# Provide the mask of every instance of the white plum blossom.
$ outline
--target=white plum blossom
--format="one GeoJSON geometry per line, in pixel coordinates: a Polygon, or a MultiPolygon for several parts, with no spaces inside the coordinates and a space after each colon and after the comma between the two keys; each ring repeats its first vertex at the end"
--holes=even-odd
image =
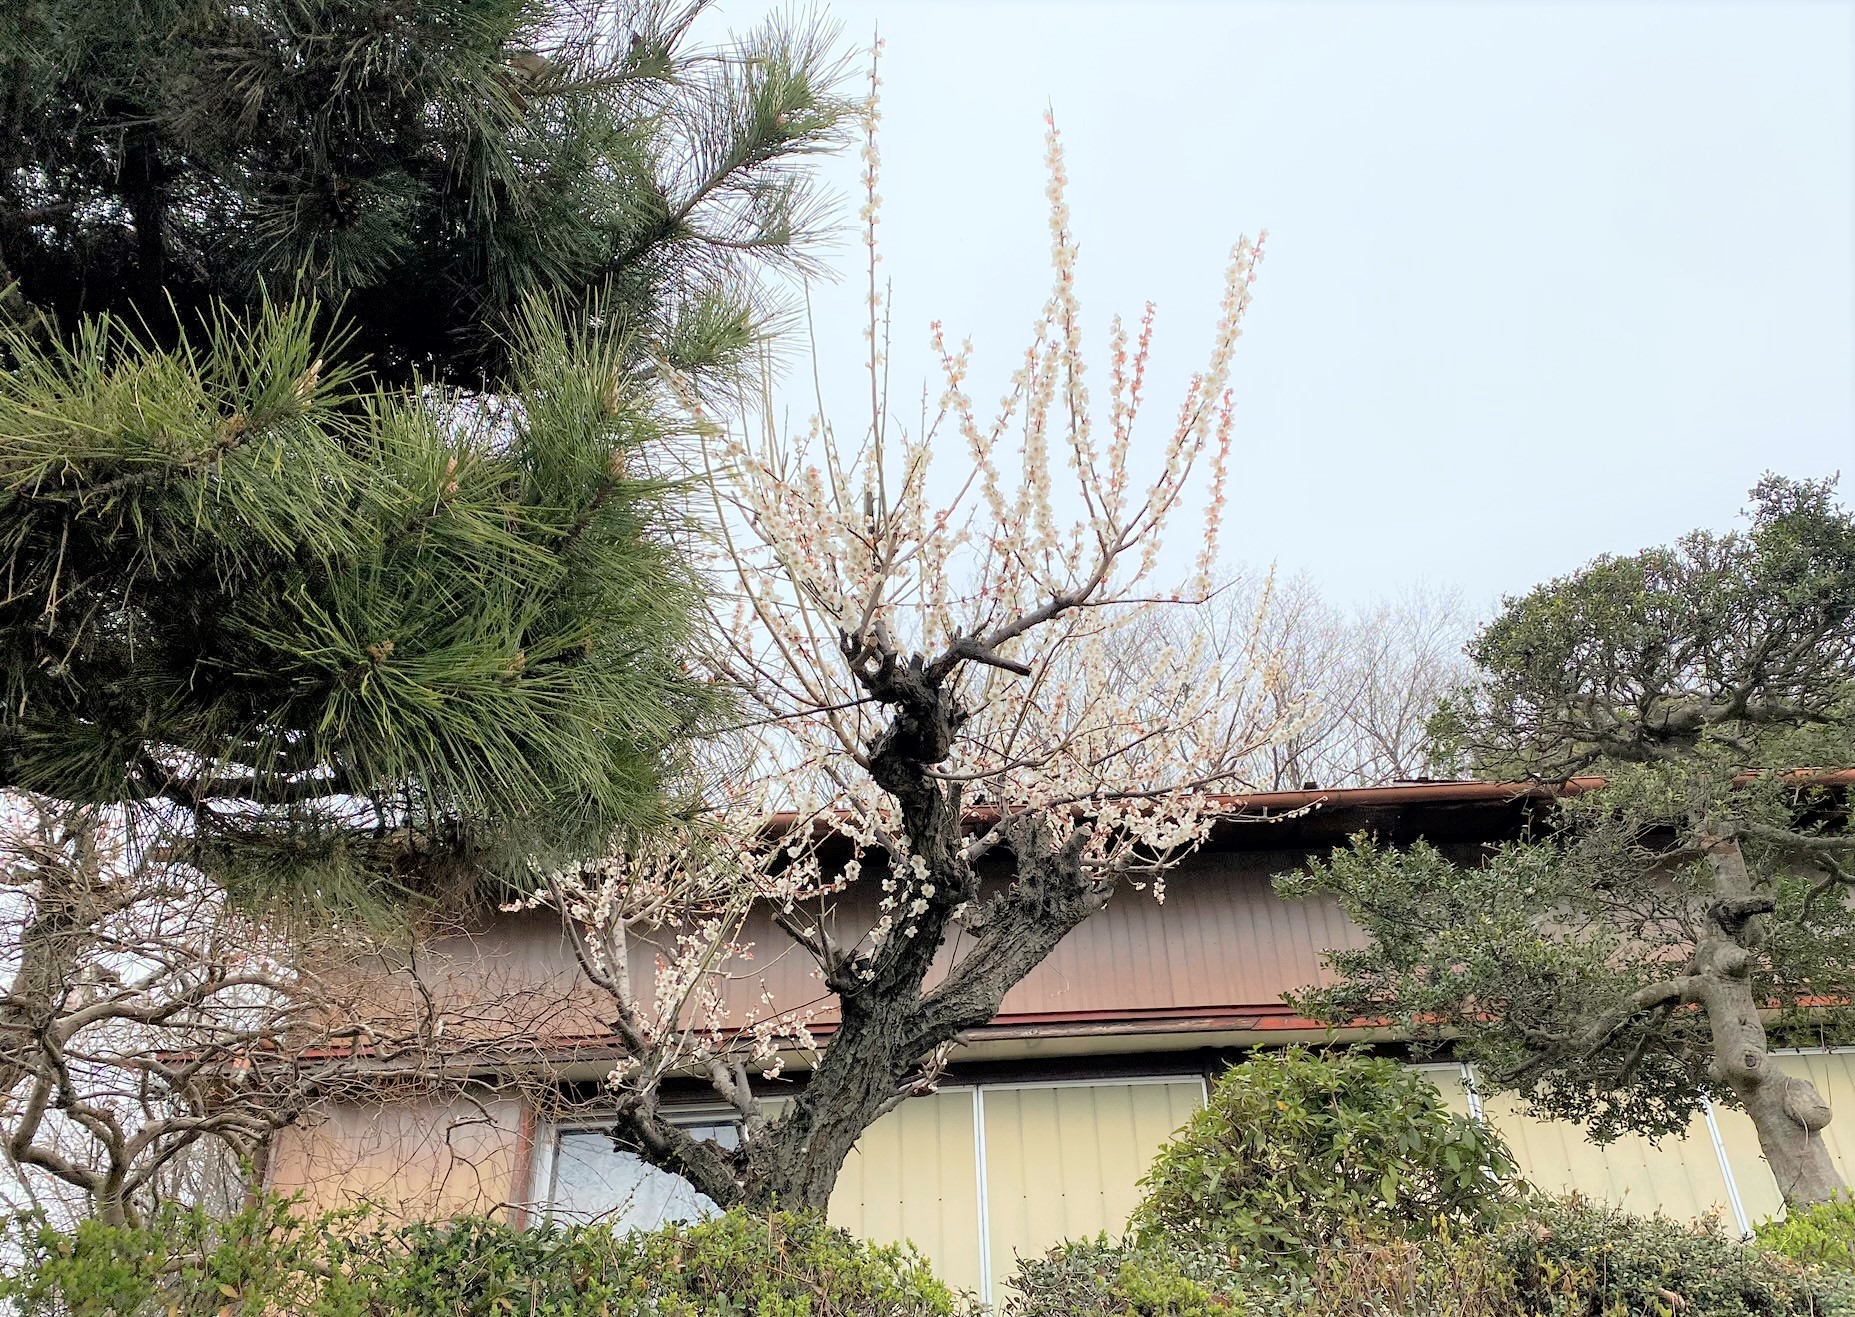
{"type": "Polygon", "coordinates": [[[972,344],[951,346],[937,323],[928,336],[942,371],[937,404],[911,432],[888,412],[889,304],[876,274],[879,203],[873,79],[864,157],[868,413],[848,432],[820,414],[795,435],[780,427],[770,404],[749,407],[750,424],[710,424],[706,453],[720,547],[713,676],[739,693],[745,716],[715,753],[704,815],[683,835],[552,874],[535,900],[556,904],[575,924],[583,966],[617,1002],[615,1087],[642,1096],[673,1072],[703,1073],[744,1114],[748,1138],[765,1125],[747,1085],[747,1068],[776,1074],[787,1054],[819,1055],[810,1026],[830,998],[781,1005],[762,989],[751,1010],[728,1013],[723,985],[750,972],[742,928],[751,908],[768,909],[836,994],[868,981],[926,929],[938,941],[953,923],[978,938],[989,909],[972,874],[1006,854],[1029,821],[1056,837],[1104,892],[1121,874],[1163,899],[1165,873],[1205,840],[1255,750],[1292,732],[1299,713],[1256,626],[1238,662],[1219,668],[1198,641],[1151,643],[1161,611],[1189,609],[1210,597],[1233,476],[1234,408],[1230,369],[1263,245],[1241,238],[1231,249],[1208,358],[1168,422],[1145,427],[1145,395],[1157,316],[1148,304],[1133,333],[1116,317],[1108,334],[1105,414],[1091,401],[1061,135],[1045,121],[1052,287],[998,408],[982,414],[968,394],[972,344]],[[960,812],[952,854],[923,854],[920,815],[876,780],[877,748],[895,734],[896,705],[872,692],[882,665],[939,683],[954,714],[945,753],[923,767],[923,785],[960,812]],[[631,982],[630,940],[643,932],[666,951],[649,985],[631,982]],[[1183,579],[1164,578],[1162,543],[1180,525],[1192,549],[1183,579]],[[847,890],[872,878],[864,919],[846,922],[847,890]],[[937,477],[937,456],[957,469],[937,477]]]}

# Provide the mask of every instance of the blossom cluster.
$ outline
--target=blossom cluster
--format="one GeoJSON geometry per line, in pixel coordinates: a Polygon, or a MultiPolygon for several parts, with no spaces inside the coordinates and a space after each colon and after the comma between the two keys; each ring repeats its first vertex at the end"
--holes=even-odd
{"type": "Polygon", "coordinates": [[[749,424],[711,425],[708,452],[722,554],[715,571],[731,602],[719,611],[712,674],[740,693],[746,715],[716,752],[705,820],[684,843],[654,855],[618,855],[551,878],[548,895],[579,924],[589,966],[619,999],[626,1054],[612,1083],[641,1089],[678,1066],[707,1069],[724,1089],[744,1058],[774,1070],[784,1049],[810,1050],[817,1002],[781,1008],[764,989],[752,1007],[729,1009],[729,984],[752,974],[742,929],[750,908],[771,909],[781,929],[816,960],[821,981],[871,971],[889,946],[979,914],[910,844],[900,802],[872,780],[871,757],[895,711],[869,693],[868,664],[890,663],[937,675],[961,713],[949,753],[930,767],[934,786],[966,813],[959,864],[978,864],[1028,815],[1052,821],[1092,871],[1164,893],[1165,872],[1204,840],[1256,750],[1292,733],[1298,714],[1256,620],[1247,645],[1213,658],[1201,636],[1159,620],[1210,598],[1231,481],[1234,417],[1231,365],[1264,245],[1243,238],[1231,249],[1208,357],[1167,424],[1144,425],[1156,316],[1149,304],[1132,331],[1117,317],[1108,334],[1106,414],[1092,403],[1064,155],[1055,121],[1045,122],[1052,288],[999,406],[983,414],[968,393],[972,347],[930,330],[942,377],[937,411],[911,433],[888,413],[887,305],[876,275],[879,202],[873,77],[862,212],[869,284],[865,350],[870,412],[848,433],[820,414],[795,436],[762,407],[749,424]],[[647,928],[660,957],[648,989],[631,986],[628,938],[647,928]],[[1162,580],[1163,543],[1181,523],[1196,541],[1183,579],[1162,580]],[[868,881],[870,898],[851,919],[843,893],[868,881]],[[962,454],[952,482],[934,476],[935,457],[962,454]]]}

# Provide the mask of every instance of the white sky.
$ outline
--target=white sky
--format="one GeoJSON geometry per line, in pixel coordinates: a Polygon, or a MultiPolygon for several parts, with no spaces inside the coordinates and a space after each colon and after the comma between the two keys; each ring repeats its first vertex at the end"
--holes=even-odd
{"type": "MultiPolygon", "coordinates": [[[[1236,366],[1241,477],[1233,491],[1226,557],[1309,572],[1336,602],[1362,601],[1420,583],[1456,586],[1484,606],[1606,551],[1627,552],[1699,525],[1727,528],[1762,470],[1800,476],[1855,471],[1855,4],[1426,4],[976,4],[837,1],[828,7],[852,42],[884,35],[884,268],[895,284],[895,393],[908,397],[933,378],[926,326],[934,318],[976,341],[976,400],[996,397],[1045,293],[1047,254],[1039,116],[1051,104],[1065,135],[1091,340],[1104,344],[1109,314],[1159,303],[1159,366],[1148,420],[1167,427],[1184,377],[1202,359],[1229,242],[1266,225],[1271,237],[1236,366]]],[[[854,409],[862,284],[854,278],[813,295],[830,405],[854,409]]],[[[745,27],[769,6],[724,0],[720,18],[745,27]]],[[[849,154],[829,168],[848,194],[858,169],[849,154]]]]}

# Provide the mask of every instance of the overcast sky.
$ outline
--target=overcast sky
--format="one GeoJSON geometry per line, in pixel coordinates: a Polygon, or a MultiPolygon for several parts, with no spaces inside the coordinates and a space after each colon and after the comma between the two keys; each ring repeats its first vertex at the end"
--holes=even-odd
{"type": "MultiPolygon", "coordinates": [[[[1231,560],[1307,571],[1338,601],[1362,601],[1413,584],[1454,585],[1484,604],[1605,553],[1662,542],[1695,525],[1728,527],[1760,472],[1855,475],[1855,4],[1632,4],[858,3],[830,4],[849,41],[882,30],[885,271],[895,282],[895,388],[906,395],[931,376],[926,325],[936,318],[977,343],[976,399],[995,397],[1044,295],[1047,254],[1039,117],[1051,105],[1065,134],[1090,336],[1101,344],[1110,312],[1159,303],[1161,368],[1151,421],[1164,427],[1184,376],[1201,360],[1230,241],[1266,225],[1270,242],[1236,366],[1241,471],[1226,548],[1231,560]]],[[[860,285],[852,281],[814,295],[831,405],[853,407],[860,285]]],[[[746,25],[768,6],[724,0],[725,20],[746,25]]],[[[847,156],[832,172],[848,192],[857,164],[847,156]]]]}

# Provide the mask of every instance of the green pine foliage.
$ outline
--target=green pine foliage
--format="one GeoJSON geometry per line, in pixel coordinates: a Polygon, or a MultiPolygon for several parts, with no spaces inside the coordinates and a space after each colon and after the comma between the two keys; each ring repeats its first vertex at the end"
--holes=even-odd
{"type": "Polygon", "coordinates": [[[624,328],[627,342],[691,371],[739,358],[760,334],[769,305],[758,274],[769,266],[807,267],[825,215],[806,163],[835,144],[847,105],[832,92],[838,69],[828,31],[813,23],[770,22],[720,46],[698,45],[690,34],[706,0],[596,4],[583,0],[150,0],[115,6],[84,0],[17,0],[0,18],[0,287],[19,281],[12,313],[75,335],[85,317],[112,313],[167,340],[225,306],[248,316],[264,301],[314,293],[349,329],[352,347],[383,380],[498,388],[511,358],[508,334],[531,296],[552,297],[624,328]]]}
{"type": "Polygon", "coordinates": [[[710,703],[676,657],[691,628],[697,589],[678,552],[675,489],[651,468],[687,423],[622,369],[623,344],[535,309],[519,336],[509,405],[441,393],[373,390],[313,338],[314,306],[302,302],[266,313],[250,328],[225,315],[200,336],[160,351],[111,319],[89,321],[73,349],[22,355],[22,367],[0,378],[0,478],[10,497],[0,517],[0,548],[13,589],[0,610],[0,677],[6,693],[0,764],[7,785],[67,799],[163,801],[186,814],[223,869],[274,870],[286,856],[331,878],[349,861],[377,874],[440,853],[480,862],[597,846],[609,828],[647,826],[659,804],[669,749],[710,703]]]}
{"type": "Polygon", "coordinates": [[[581,5],[568,0],[167,0],[112,7],[77,0],[25,0],[0,14],[0,568],[0,788],[133,807],[184,838],[185,855],[233,886],[348,905],[390,891],[451,892],[487,874],[513,880],[662,820],[683,787],[677,745],[718,706],[686,659],[702,608],[678,448],[694,432],[694,400],[732,387],[778,321],[767,272],[808,267],[821,213],[807,167],[847,118],[828,32],[813,23],[771,22],[717,47],[691,36],[705,4],[581,5]]]}

